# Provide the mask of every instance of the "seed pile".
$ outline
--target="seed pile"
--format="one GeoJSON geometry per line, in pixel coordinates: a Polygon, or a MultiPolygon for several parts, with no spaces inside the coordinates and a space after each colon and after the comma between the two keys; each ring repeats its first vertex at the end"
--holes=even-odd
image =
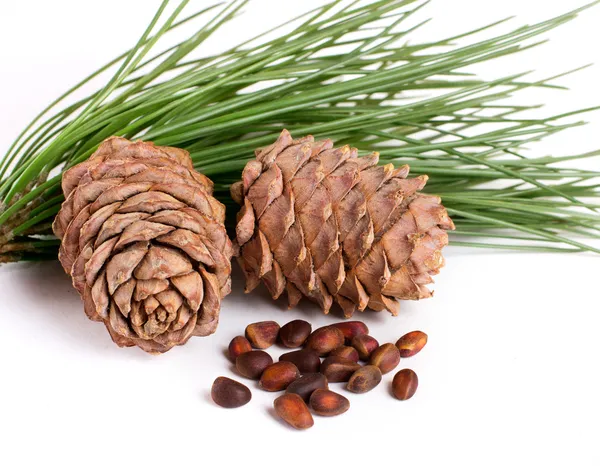
{"type": "MultiPolygon", "coordinates": [[[[413,331],[401,337],[395,344],[387,343],[380,345],[376,339],[369,335],[369,328],[361,321],[346,321],[319,328],[313,331],[311,324],[303,320],[294,320],[281,327],[274,320],[252,323],[246,327],[245,336],[234,336],[228,347],[229,358],[234,362],[238,373],[247,378],[257,380],[259,388],[271,392],[286,391],[274,401],[274,408],[279,417],[296,429],[305,429],[313,426],[314,422],[311,412],[320,416],[334,416],[342,414],[349,410],[351,404],[347,398],[329,389],[329,383],[346,383],[346,390],[355,393],[367,393],[380,384],[384,375],[393,371],[400,364],[400,359],[410,357],[418,353],[427,343],[427,335],[420,331],[413,331]],[[265,350],[277,343],[294,350],[281,355],[277,363],[265,350]]],[[[226,377],[218,377],[213,384],[211,395],[217,405],[227,408],[242,407],[251,400],[251,392],[245,385],[226,377]]],[[[418,384],[417,374],[410,369],[403,369],[396,373],[392,381],[391,392],[398,400],[407,400],[415,394],[418,384]]]]}

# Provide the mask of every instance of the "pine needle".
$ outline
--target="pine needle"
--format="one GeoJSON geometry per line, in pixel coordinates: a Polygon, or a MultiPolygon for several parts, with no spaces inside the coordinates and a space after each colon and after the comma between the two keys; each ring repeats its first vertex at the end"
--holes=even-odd
{"type": "Polygon", "coordinates": [[[539,36],[570,21],[595,2],[552,19],[486,39],[474,38],[495,28],[506,19],[447,39],[417,44],[405,42],[425,22],[410,22],[429,3],[417,0],[333,1],[216,56],[189,56],[201,50],[205,41],[239,15],[248,0],[237,0],[211,6],[178,20],[189,0],[178,1],[170,14],[166,14],[170,1],[164,0],[136,45],[71,88],[42,111],[17,137],[0,162],[0,261],[55,259],[57,244],[51,233],[51,222],[61,205],[60,172],[90,156],[104,139],[112,135],[143,139],[189,149],[197,169],[214,179],[217,197],[235,213],[228,191],[257,147],[271,143],[284,127],[297,136],[312,134],[356,147],[363,153],[379,151],[383,163],[410,164],[412,173],[430,176],[426,191],[442,197],[458,228],[452,244],[472,247],[557,252],[600,251],[585,240],[600,238],[599,173],[567,165],[600,153],[528,158],[522,152],[533,142],[584,123],[569,120],[595,108],[536,118],[520,115],[540,106],[511,104],[515,94],[532,87],[564,89],[553,81],[567,73],[540,81],[528,81],[525,73],[485,81],[464,70],[469,66],[518,53],[543,43],[539,36]],[[192,36],[168,48],[162,45],[172,31],[184,24],[198,24],[192,36]],[[115,70],[105,85],[76,102],[72,94],[110,70],[115,70]],[[280,32],[275,39],[264,39],[275,30],[280,32]]]}

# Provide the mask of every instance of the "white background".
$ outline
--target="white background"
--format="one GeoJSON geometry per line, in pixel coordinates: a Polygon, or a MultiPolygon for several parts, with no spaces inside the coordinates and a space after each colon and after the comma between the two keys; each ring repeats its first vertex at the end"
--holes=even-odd
{"type": "MultiPolygon", "coordinates": [[[[240,275],[235,276],[233,293],[224,301],[220,326],[215,337],[192,339],[187,345],[155,358],[137,349],[117,349],[101,325],[87,320],[75,291],[57,263],[11,265],[0,267],[0,465],[61,464],[241,464],[346,464],[465,465],[600,464],[600,353],[599,258],[590,254],[570,255],[504,253],[447,248],[447,265],[436,281],[436,298],[418,303],[404,303],[400,318],[372,313],[362,316],[380,342],[394,341],[405,332],[419,328],[429,334],[429,343],[420,355],[400,363],[418,372],[421,386],[412,400],[402,403],[389,396],[390,375],[369,395],[348,395],[352,409],[338,418],[315,418],[315,426],[307,432],[292,431],[272,416],[273,395],[253,388],[253,402],[238,410],[223,410],[212,403],[209,393],[212,382],[219,375],[234,376],[223,353],[230,339],[252,321],[274,319],[282,324],[295,318],[307,318],[315,327],[333,322],[338,317],[324,316],[308,303],[291,312],[262,293],[243,296],[240,275]]],[[[21,128],[52,98],[133,44],[149,20],[159,1],[1,1],[0,26],[0,152],[4,151],[21,128]]],[[[547,76],[590,62],[600,62],[597,44],[600,6],[547,36],[552,42],[527,54],[487,65],[481,70],[486,77],[497,77],[535,68],[538,76],[547,76]]],[[[582,3],[539,0],[504,0],[496,3],[477,0],[435,0],[420,16],[435,19],[414,37],[425,40],[453,34],[515,13],[514,25],[542,20],[582,3]]],[[[318,1],[255,0],[220,42],[209,45],[215,52],[323,2],[318,1]]],[[[594,67],[560,81],[573,89],[568,92],[528,92],[520,100],[548,103],[548,113],[600,104],[600,67],[594,67]]],[[[586,115],[590,125],[554,137],[532,147],[532,155],[571,154],[599,148],[600,113],[586,115]]],[[[586,161],[588,168],[600,169],[600,160],[586,161]]],[[[207,2],[192,0],[192,8],[202,7],[207,2]]]]}

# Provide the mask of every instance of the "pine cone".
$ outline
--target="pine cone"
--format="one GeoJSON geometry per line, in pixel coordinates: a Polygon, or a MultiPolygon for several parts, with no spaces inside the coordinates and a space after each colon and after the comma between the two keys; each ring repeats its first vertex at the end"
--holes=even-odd
{"type": "Polygon", "coordinates": [[[221,298],[230,292],[230,282],[232,246],[224,227],[225,208],[212,195],[212,181],[195,171],[187,151],[170,147],[158,147],[149,142],[133,142],[114,136],[104,141],[90,159],[64,172],[62,183],[65,200],[53,225],[54,232],[62,241],[58,256],[66,272],[72,276],[73,284],[83,298],[85,311],[90,319],[104,322],[114,342],[120,346],[138,346],[149,353],[162,353],[177,345],[184,344],[192,335],[205,336],[215,332],[218,322],[221,298]]]}
{"type": "Polygon", "coordinates": [[[256,152],[256,159],[247,163],[242,175],[242,180],[231,187],[232,197],[243,207],[238,215],[236,234],[240,252],[238,259],[246,277],[246,292],[253,290],[262,279],[275,300],[287,289],[289,307],[295,306],[303,295],[315,300],[327,314],[334,300],[341,306],[346,318],[368,307],[378,312],[385,309],[396,315],[399,309],[397,298],[413,300],[430,297],[432,293],[426,286],[445,263],[440,250],[449,243],[446,231],[454,226],[439,198],[419,193],[427,181],[426,175],[406,180],[410,167],[405,166],[395,169],[392,164],[378,166],[378,153],[357,158],[357,150],[349,147],[334,148],[331,140],[315,141],[311,135],[295,141],[285,129],[275,143],[256,152]]]}

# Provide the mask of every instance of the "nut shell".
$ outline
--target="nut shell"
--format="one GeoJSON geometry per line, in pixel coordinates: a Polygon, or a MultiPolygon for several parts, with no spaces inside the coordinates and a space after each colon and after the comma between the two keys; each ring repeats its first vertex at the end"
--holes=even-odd
{"type": "Polygon", "coordinates": [[[294,320],[281,327],[279,334],[279,338],[284,347],[291,348],[297,348],[302,346],[306,341],[312,330],[312,326],[309,322],[302,320],[294,320]]]}
{"type": "Polygon", "coordinates": [[[376,366],[381,370],[382,374],[389,373],[397,367],[400,361],[400,352],[394,344],[388,343],[382,345],[373,351],[369,360],[369,364],[376,366]]]}
{"type": "Polygon", "coordinates": [[[300,373],[296,366],[292,363],[287,361],[280,361],[267,367],[263,372],[260,378],[259,387],[264,390],[273,392],[285,390],[292,382],[300,377],[300,373]]]}
{"type": "Polygon", "coordinates": [[[416,373],[410,369],[403,369],[394,376],[392,383],[392,392],[395,397],[400,400],[409,400],[415,393],[418,386],[418,378],[416,373]]]}
{"type": "Polygon", "coordinates": [[[358,335],[352,339],[351,345],[358,351],[359,357],[362,361],[368,361],[373,351],[379,347],[379,343],[376,339],[369,335],[358,335]]]}
{"type": "Polygon", "coordinates": [[[245,377],[252,379],[259,380],[264,370],[273,363],[272,357],[267,353],[260,350],[240,354],[236,360],[236,367],[239,373],[245,377]]]}
{"type": "Polygon", "coordinates": [[[292,393],[287,393],[282,395],[274,400],[274,408],[279,417],[291,426],[297,429],[306,429],[311,427],[315,424],[313,418],[306,404],[299,395],[292,393]]]}
{"type": "Polygon", "coordinates": [[[263,349],[269,348],[271,346],[276,343],[280,328],[279,323],[272,321],[263,321],[250,324],[246,327],[245,334],[246,337],[254,348],[263,349]]]}
{"type": "Polygon", "coordinates": [[[396,346],[400,352],[401,357],[404,358],[413,356],[420,352],[427,343],[428,337],[424,332],[418,331],[413,331],[408,333],[403,336],[396,342],[396,346]]]}
{"type": "Polygon", "coordinates": [[[319,356],[324,356],[336,349],[344,345],[345,338],[341,330],[335,327],[327,326],[315,330],[308,338],[306,342],[306,348],[314,350],[319,356]]]}
{"type": "Polygon", "coordinates": [[[309,404],[312,410],[317,414],[323,416],[336,416],[345,413],[350,407],[350,403],[348,399],[338,393],[325,389],[318,389],[313,392],[310,398],[309,404]]]}
{"type": "Polygon", "coordinates": [[[354,373],[348,382],[347,387],[348,390],[355,393],[365,393],[372,390],[374,388],[382,381],[382,374],[378,367],[372,365],[368,365],[360,368],[354,373]]]}
{"type": "Polygon", "coordinates": [[[226,408],[235,408],[240,407],[248,403],[252,397],[250,390],[244,385],[236,381],[226,377],[218,377],[213,383],[211,391],[211,396],[215,403],[220,406],[226,408]]]}
{"type": "Polygon", "coordinates": [[[341,322],[331,325],[342,331],[344,335],[347,344],[350,344],[353,338],[359,335],[365,335],[369,333],[369,329],[365,323],[360,321],[344,321],[346,322],[341,322]]]}
{"type": "Polygon", "coordinates": [[[335,356],[350,360],[354,362],[359,362],[359,355],[356,349],[350,346],[343,346],[338,348],[331,352],[329,356],[335,356]]]}
{"type": "Polygon", "coordinates": [[[235,336],[231,341],[228,347],[228,354],[231,361],[235,362],[238,356],[244,353],[252,351],[252,347],[249,341],[243,336],[235,336]]]}
{"type": "Polygon", "coordinates": [[[280,361],[288,361],[294,364],[302,374],[314,373],[319,372],[321,365],[321,361],[318,355],[315,351],[308,349],[303,349],[282,354],[279,358],[280,361]]]}
{"type": "Polygon", "coordinates": [[[328,382],[332,383],[341,382],[347,382],[350,378],[361,366],[357,363],[347,359],[336,356],[330,356],[325,359],[321,365],[321,373],[327,377],[328,382]]]}
{"type": "Polygon", "coordinates": [[[328,389],[328,382],[326,377],[322,374],[318,373],[307,374],[296,380],[289,385],[286,390],[286,393],[295,393],[302,397],[307,404],[313,392],[318,389],[328,389]]]}

